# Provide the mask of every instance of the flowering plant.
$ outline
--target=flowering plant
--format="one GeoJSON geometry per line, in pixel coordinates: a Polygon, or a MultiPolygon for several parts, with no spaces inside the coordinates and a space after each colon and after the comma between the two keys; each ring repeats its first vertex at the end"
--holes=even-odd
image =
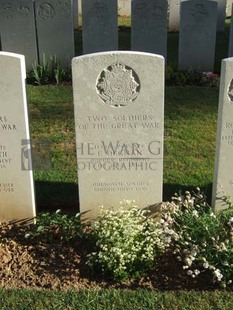
{"type": "Polygon", "coordinates": [[[107,210],[101,207],[100,214],[97,220],[94,221],[91,226],[91,237],[93,238],[95,245],[95,251],[89,254],[89,256],[87,264],[94,269],[99,269],[104,274],[111,278],[120,280],[140,276],[154,265],[157,254],[163,252],[165,249],[166,244],[162,240],[163,231],[160,224],[149,217],[149,211],[140,209],[135,205],[134,201],[125,200],[121,203],[121,207],[116,210],[111,209],[107,210]]]}
{"type": "Polygon", "coordinates": [[[212,278],[213,282],[218,283],[224,287],[232,285],[233,275],[233,211],[223,212],[215,215],[207,204],[203,202],[203,195],[192,196],[188,191],[182,198],[177,196],[174,203],[180,206],[177,210],[169,215],[165,214],[162,220],[166,222],[166,226],[173,230],[172,237],[172,245],[174,253],[182,263],[184,269],[188,276],[195,278],[201,273],[208,271],[212,274],[212,278]],[[200,200],[203,203],[199,204],[200,200]]]}

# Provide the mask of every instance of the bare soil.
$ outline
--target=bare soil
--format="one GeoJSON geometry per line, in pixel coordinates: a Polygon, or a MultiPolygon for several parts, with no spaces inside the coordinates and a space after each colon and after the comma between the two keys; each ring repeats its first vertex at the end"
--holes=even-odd
{"type": "Polygon", "coordinates": [[[203,274],[197,279],[190,279],[185,275],[181,265],[175,259],[171,253],[158,259],[157,266],[146,276],[140,279],[133,281],[128,281],[119,283],[113,282],[93,273],[86,264],[86,256],[90,250],[87,240],[80,238],[67,242],[61,240],[61,237],[56,230],[51,228],[49,240],[42,235],[38,238],[26,239],[24,234],[29,230],[25,227],[9,224],[0,224],[0,287],[9,288],[40,288],[65,290],[70,289],[81,289],[120,288],[126,288],[131,289],[142,288],[146,288],[150,290],[188,290],[192,289],[201,290],[211,290],[216,288],[211,284],[208,274],[203,274]]]}

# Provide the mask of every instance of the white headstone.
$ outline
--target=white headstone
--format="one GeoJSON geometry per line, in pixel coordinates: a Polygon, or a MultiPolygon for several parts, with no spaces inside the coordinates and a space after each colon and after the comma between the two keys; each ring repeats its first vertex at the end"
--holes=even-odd
{"type": "Polygon", "coordinates": [[[180,25],[179,48],[179,69],[186,70],[194,69],[201,71],[213,71],[214,67],[215,48],[216,36],[217,12],[217,1],[199,0],[181,0],[181,16],[180,25]]]}
{"type": "Polygon", "coordinates": [[[17,53],[25,55],[26,61],[27,70],[31,69],[33,64],[37,63],[38,59],[37,51],[36,36],[35,24],[33,0],[9,0],[7,1],[0,1],[0,24],[1,40],[2,50],[5,51],[17,53]]]}
{"type": "Polygon", "coordinates": [[[227,0],[218,0],[218,10],[217,27],[217,31],[224,31],[225,27],[226,10],[226,4],[227,0]]]}
{"type": "Polygon", "coordinates": [[[35,217],[35,205],[34,188],[32,167],[31,158],[30,142],[26,94],[25,81],[26,77],[25,60],[24,56],[12,53],[0,52],[0,104],[1,108],[0,117],[0,200],[0,222],[12,220],[17,220],[35,217]]]}
{"type": "Polygon", "coordinates": [[[82,4],[82,12],[83,46],[83,54],[104,51],[118,50],[118,37],[117,4],[117,0],[85,0],[82,4]]]}
{"type": "Polygon", "coordinates": [[[215,166],[215,172],[213,186],[212,206],[217,210],[220,210],[229,206],[222,200],[223,196],[229,196],[233,201],[233,173],[232,175],[233,167],[233,98],[233,58],[222,59],[221,78],[219,100],[218,122],[217,137],[216,153],[215,166]]]}
{"type": "Polygon", "coordinates": [[[71,60],[74,56],[74,47],[73,4],[72,0],[46,0],[48,1],[40,0],[35,0],[36,21],[37,25],[38,45],[40,63],[43,59],[43,54],[48,57],[56,55],[58,61],[65,67],[70,67],[71,63],[71,60]]]}
{"type": "Polygon", "coordinates": [[[169,3],[169,31],[170,31],[174,32],[179,31],[180,25],[180,4],[181,0],[170,0],[169,3]]]}
{"type": "Polygon", "coordinates": [[[153,53],[161,55],[166,58],[167,50],[167,14],[168,4],[166,0],[132,0],[132,15],[131,38],[131,49],[135,51],[141,51],[153,53]]]}
{"type": "Polygon", "coordinates": [[[75,58],[72,62],[76,136],[76,151],[77,155],[80,205],[81,212],[90,210],[89,217],[95,217],[98,210],[98,206],[103,205],[107,208],[111,206],[118,208],[119,202],[125,199],[134,200],[140,208],[162,201],[163,148],[164,106],[164,57],[153,54],[136,52],[122,52],[110,52],[93,54],[75,58]]]}

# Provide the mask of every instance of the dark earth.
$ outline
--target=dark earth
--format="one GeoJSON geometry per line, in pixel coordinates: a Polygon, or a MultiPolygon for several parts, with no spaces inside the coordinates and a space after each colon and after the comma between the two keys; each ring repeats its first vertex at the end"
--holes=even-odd
{"type": "Polygon", "coordinates": [[[0,272],[1,276],[0,281],[0,286],[4,288],[17,288],[56,289],[60,290],[75,289],[85,289],[116,288],[126,288],[130,289],[143,288],[151,290],[212,290],[216,288],[211,283],[208,273],[201,274],[197,279],[190,279],[184,272],[181,265],[171,254],[158,258],[158,262],[154,269],[148,275],[137,280],[118,283],[116,282],[108,281],[99,275],[94,274],[86,264],[86,256],[90,251],[89,242],[83,238],[76,238],[68,242],[63,240],[59,232],[56,227],[51,227],[49,232],[33,238],[26,239],[25,235],[28,231],[27,227],[8,224],[0,224],[0,272]]]}

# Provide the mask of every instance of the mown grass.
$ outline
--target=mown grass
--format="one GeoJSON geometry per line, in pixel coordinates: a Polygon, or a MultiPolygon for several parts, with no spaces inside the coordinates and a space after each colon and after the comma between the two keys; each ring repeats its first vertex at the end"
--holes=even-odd
{"type": "Polygon", "coordinates": [[[97,291],[93,290],[69,291],[65,292],[53,291],[41,291],[18,289],[12,290],[0,290],[0,304],[1,310],[42,310],[46,309],[67,310],[101,310],[99,309],[108,310],[133,310],[145,310],[143,309],[154,310],[166,309],[177,310],[228,310],[232,309],[233,299],[233,295],[223,291],[207,292],[182,291],[176,292],[151,292],[147,290],[138,290],[134,291],[120,290],[111,290],[105,289],[97,291]]]}

